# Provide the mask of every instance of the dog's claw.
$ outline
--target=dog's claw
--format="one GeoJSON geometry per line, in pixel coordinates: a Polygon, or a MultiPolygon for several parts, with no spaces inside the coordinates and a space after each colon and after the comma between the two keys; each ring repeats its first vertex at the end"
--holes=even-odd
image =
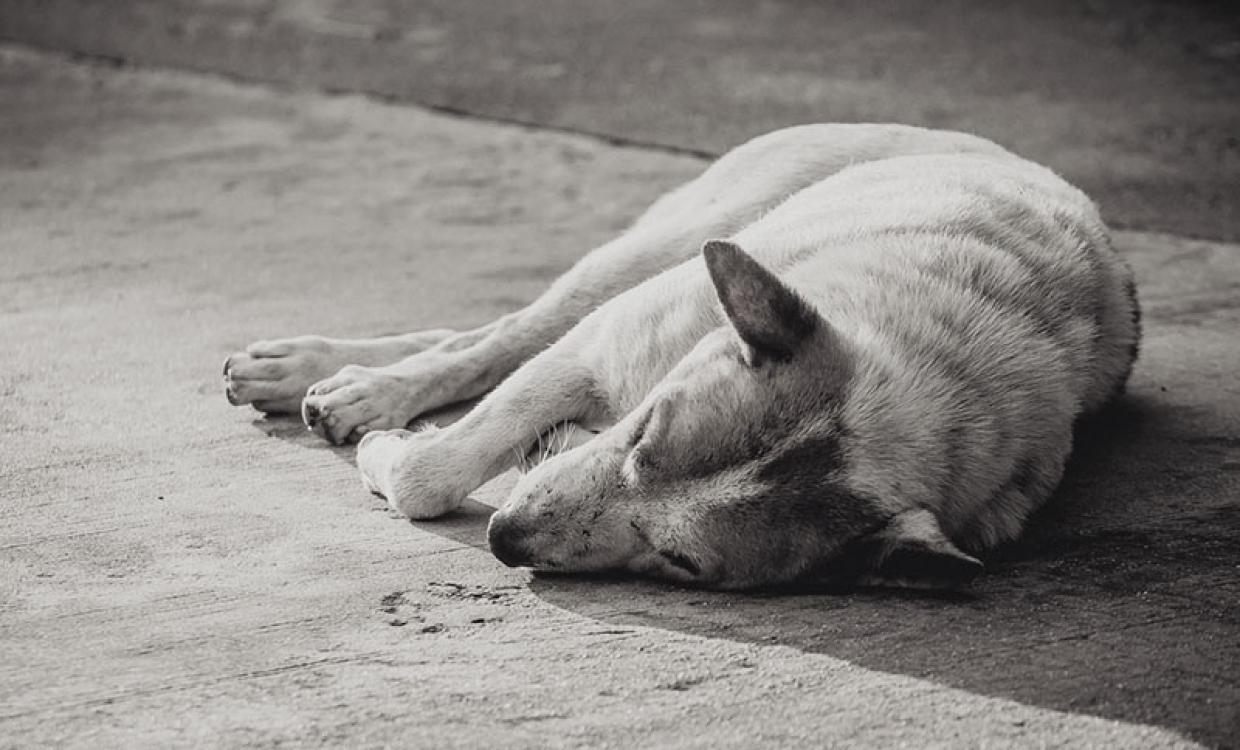
{"type": "Polygon", "coordinates": [[[342,445],[348,441],[348,435],[339,435],[333,427],[334,420],[332,415],[325,413],[318,405],[310,403],[308,399],[302,402],[302,418],[308,429],[334,445],[342,445]]]}
{"type": "Polygon", "coordinates": [[[318,407],[312,404],[307,401],[303,401],[302,408],[302,414],[303,420],[309,429],[313,430],[318,424],[322,416],[318,407]]]}

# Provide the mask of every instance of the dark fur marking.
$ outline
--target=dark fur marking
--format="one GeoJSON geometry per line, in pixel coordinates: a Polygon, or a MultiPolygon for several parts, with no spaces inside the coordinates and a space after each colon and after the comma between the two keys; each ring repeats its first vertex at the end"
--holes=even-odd
{"type": "Polygon", "coordinates": [[[788,294],[779,294],[768,300],[774,317],[797,339],[802,340],[812,334],[817,328],[817,313],[809,303],[797,293],[787,288],[788,294]]]}
{"type": "Polygon", "coordinates": [[[778,453],[758,470],[756,478],[764,483],[782,483],[820,479],[837,470],[842,462],[842,454],[838,437],[833,435],[825,437],[812,437],[778,453]]]}
{"type": "Polygon", "coordinates": [[[795,576],[818,564],[823,556],[832,554],[838,546],[881,525],[884,519],[877,510],[877,503],[852,491],[831,478],[844,461],[840,435],[808,438],[779,452],[759,469],[755,478],[766,486],[754,495],[711,510],[703,521],[729,529],[721,538],[730,538],[732,546],[753,549],[776,576],[795,576]]]}
{"type": "Polygon", "coordinates": [[[721,540],[721,544],[731,549],[732,568],[737,564],[754,566],[759,578],[774,579],[792,579],[816,568],[825,557],[832,556],[840,546],[881,526],[884,519],[878,512],[876,502],[850,492],[845,486],[821,478],[810,482],[807,476],[804,481],[791,481],[774,484],[752,496],[712,508],[702,518],[705,536],[721,540]]]}
{"type": "Polygon", "coordinates": [[[1137,294],[1135,279],[1130,277],[1125,280],[1124,287],[1124,292],[1126,297],[1131,304],[1132,321],[1139,326],[1142,317],[1141,310],[1137,294]]]}
{"type": "Polygon", "coordinates": [[[1116,381],[1107,397],[1108,402],[1116,400],[1124,394],[1136,361],[1140,354],[1140,345],[1142,326],[1142,313],[1134,279],[1130,277],[1124,281],[1124,294],[1130,305],[1130,314],[1133,327],[1134,338],[1127,351],[1128,356],[1126,366],[1116,381]]]}
{"type": "Polygon", "coordinates": [[[701,569],[699,565],[691,559],[684,555],[676,552],[660,550],[659,554],[668,562],[674,566],[686,571],[695,578],[701,574],[701,569]]]}
{"type": "Polygon", "coordinates": [[[650,543],[649,536],[645,530],[634,519],[630,519],[629,524],[640,540],[645,544],[649,545],[650,543]]]}
{"type": "Polygon", "coordinates": [[[1014,469],[1008,484],[1014,489],[1031,498],[1030,491],[1036,489],[1035,484],[1037,477],[1037,466],[1033,458],[1027,457],[1020,461],[1014,469]]]}
{"type": "Polygon", "coordinates": [[[901,580],[914,580],[927,583],[942,585],[965,583],[974,579],[982,570],[981,566],[966,559],[935,553],[931,550],[915,546],[902,546],[895,549],[882,561],[877,570],[878,576],[901,580]]]}
{"type": "Polygon", "coordinates": [[[780,361],[790,360],[801,343],[817,329],[819,318],[815,309],[800,295],[781,281],[776,275],[734,245],[719,241],[710,241],[705,247],[708,268],[720,301],[731,323],[743,340],[762,357],[780,361]]]}
{"type": "Polygon", "coordinates": [[[1131,355],[1129,366],[1130,371],[1132,362],[1136,360],[1139,354],[1139,345],[1142,329],[1142,312],[1134,278],[1130,277],[1125,280],[1124,289],[1125,295],[1130,304],[1131,319],[1134,327],[1134,340],[1130,350],[1131,355]]]}
{"type": "Polygon", "coordinates": [[[893,548],[877,527],[872,533],[859,536],[849,541],[835,554],[819,562],[806,576],[830,586],[846,589],[855,586],[859,580],[877,578],[887,583],[915,582],[921,586],[952,589],[973,580],[984,568],[981,564],[965,557],[947,554],[917,542],[899,544],[893,548]]]}

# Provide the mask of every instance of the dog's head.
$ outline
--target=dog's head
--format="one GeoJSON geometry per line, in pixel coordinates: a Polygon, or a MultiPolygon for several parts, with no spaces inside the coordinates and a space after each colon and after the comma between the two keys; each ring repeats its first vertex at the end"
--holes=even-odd
{"type": "Polygon", "coordinates": [[[869,494],[852,479],[850,452],[857,449],[842,415],[854,381],[858,354],[809,303],[733,244],[713,241],[704,248],[706,264],[729,324],[703,339],[628,416],[585,445],[549,459],[524,476],[506,506],[492,517],[489,533],[492,550],[504,563],[558,571],[624,570],[708,586],[737,588],[811,579],[945,586],[973,577],[981,565],[948,542],[930,512],[896,508],[869,494]]]}

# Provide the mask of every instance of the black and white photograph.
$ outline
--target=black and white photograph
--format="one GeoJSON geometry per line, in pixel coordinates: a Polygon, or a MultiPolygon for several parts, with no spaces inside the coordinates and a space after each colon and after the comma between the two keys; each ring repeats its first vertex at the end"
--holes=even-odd
{"type": "Polygon", "coordinates": [[[0,0],[0,748],[739,748],[1240,748],[1240,7],[1218,0],[0,0]]]}

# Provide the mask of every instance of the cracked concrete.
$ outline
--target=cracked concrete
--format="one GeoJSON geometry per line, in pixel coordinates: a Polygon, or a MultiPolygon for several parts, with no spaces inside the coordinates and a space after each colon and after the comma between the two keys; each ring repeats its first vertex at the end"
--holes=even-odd
{"type": "Polygon", "coordinates": [[[346,96],[282,93],[183,74],[116,70],[11,48],[0,56],[0,426],[0,746],[395,745],[448,747],[695,746],[1129,747],[1232,746],[1240,732],[1239,392],[1236,383],[1240,246],[1142,231],[1119,231],[1115,239],[1138,273],[1148,333],[1129,399],[1083,428],[1066,483],[1023,541],[987,559],[988,571],[969,596],[720,594],[626,580],[538,577],[501,567],[485,550],[484,519],[512,478],[485,487],[466,510],[440,522],[408,524],[360,490],[349,449],[328,448],[291,419],[265,419],[224,403],[217,372],[224,354],[256,337],[314,331],[337,336],[483,322],[530,299],[585,249],[613,235],[654,196],[701,169],[701,160],[556,133],[463,120],[346,96]]]}

